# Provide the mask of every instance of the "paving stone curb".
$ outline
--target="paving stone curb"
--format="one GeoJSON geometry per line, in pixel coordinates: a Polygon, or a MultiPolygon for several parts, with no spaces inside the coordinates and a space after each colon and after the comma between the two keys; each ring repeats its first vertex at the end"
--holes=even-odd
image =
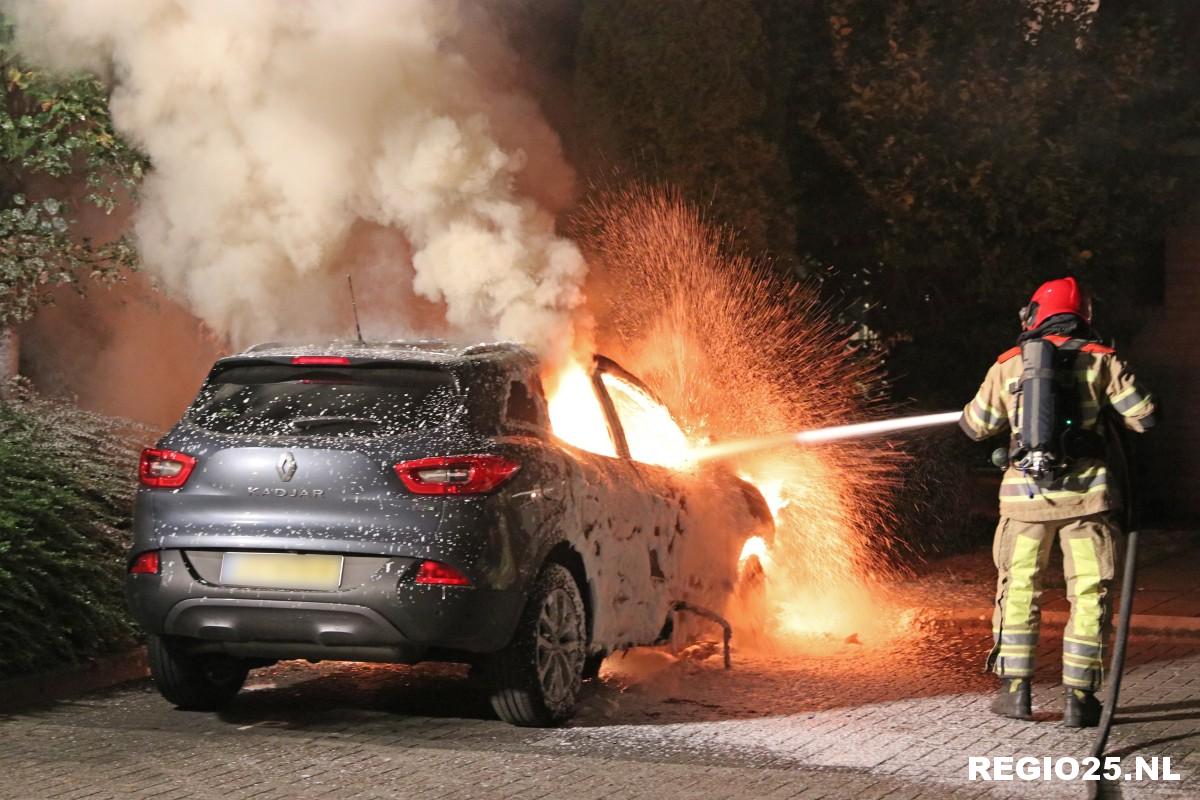
{"type": "Polygon", "coordinates": [[[48,703],[98,690],[105,689],[148,676],[149,672],[145,646],[140,646],[123,652],[97,658],[86,663],[0,681],[0,710],[5,712],[48,703]]]}

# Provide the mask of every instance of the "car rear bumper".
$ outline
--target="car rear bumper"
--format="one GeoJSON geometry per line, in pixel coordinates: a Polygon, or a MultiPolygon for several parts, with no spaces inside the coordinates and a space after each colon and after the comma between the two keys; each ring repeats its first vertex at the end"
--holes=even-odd
{"type": "Polygon", "coordinates": [[[333,591],[301,591],[223,586],[201,577],[181,550],[162,550],[160,574],[127,575],[126,596],[133,616],[148,633],[186,638],[198,649],[227,652],[241,657],[280,659],[295,658],[403,662],[462,654],[494,652],[505,646],[511,638],[524,603],[522,592],[448,586],[423,586],[412,583],[412,559],[380,557],[378,567],[361,584],[333,591]]]}

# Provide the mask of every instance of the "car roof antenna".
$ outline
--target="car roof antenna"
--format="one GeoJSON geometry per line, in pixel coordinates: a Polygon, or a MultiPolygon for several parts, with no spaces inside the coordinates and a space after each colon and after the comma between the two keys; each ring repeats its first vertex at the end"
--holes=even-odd
{"type": "Polygon", "coordinates": [[[365,344],[362,333],[357,307],[353,286],[352,277],[349,272],[346,274],[351,302],[358,342],[365,344]]]}

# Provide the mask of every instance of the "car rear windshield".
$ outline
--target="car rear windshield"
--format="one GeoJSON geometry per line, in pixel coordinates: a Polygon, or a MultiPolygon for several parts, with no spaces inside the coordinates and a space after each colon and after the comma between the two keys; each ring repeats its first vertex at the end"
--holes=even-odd
{"type": "Polygon", "coordinates": [[[381,366],[343,366],[323,367],[263,364],[230,366],[210,378],[187,413],[187,421],[213,432],[277,436],[390,436],[422,429],[450,425],[464,412],[452,375],[436,368],[381,366]]]}

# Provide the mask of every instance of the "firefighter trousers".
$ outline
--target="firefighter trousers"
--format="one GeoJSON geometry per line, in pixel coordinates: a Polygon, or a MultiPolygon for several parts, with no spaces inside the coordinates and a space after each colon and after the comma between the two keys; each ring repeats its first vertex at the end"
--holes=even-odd
{"type": "Polygon", "coordinates": [[[1096,692],[1102,686],[1104,646],[1111,622],[1111,589],[1114,576],[1119,526],[1111,511],[1082,517],[1042,522],[1027,522],[1001,517],[992,547],[998,578],[993,618],[994,647],[988,657],[988,668],[1004,678],[1028,678],[1033,676],[1040,621],[1040,603],[1045,575],[1054,538],[1059,538],[1071,611],[1063,636],[1063,683],[1067,686],[1096,692]]]}

